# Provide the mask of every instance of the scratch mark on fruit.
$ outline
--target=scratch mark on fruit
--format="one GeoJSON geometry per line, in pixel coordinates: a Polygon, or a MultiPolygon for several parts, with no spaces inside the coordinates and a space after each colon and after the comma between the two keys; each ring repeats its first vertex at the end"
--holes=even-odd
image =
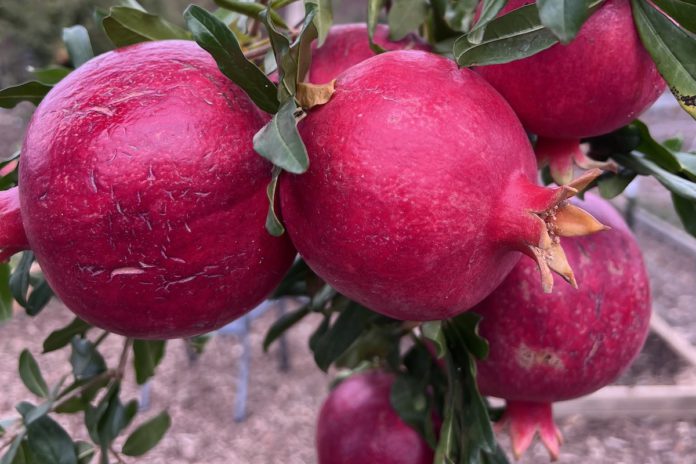
{"type": "Polygon", "coordinates": [[[139,268],[131,267],[124,267],[122,268],[118,268],[113,270],[110,275],[111,277],[112,278],[119,275],[139,275],[145,273],[145,270],[139,268]]]}
{"type": "Polygon", "coordinates": [[[205,198],[211,194],[211,192],[195,192],[194,194],[199,197],[205,198]]]}
{"type": "Polygon", "coordinates": [[[95,179],[95,173],[93,168],[90,172],[88,180],[90,189],[95,193],[98,191],[95,179]]]}
{"type": "Polygon", "coordinates": [[[153,268],[157,266],[149,264],[148,264],[141,261],[140,260],[138,264],[143,268],[153,268]]]}
{"type": "Polygon", "coordinates": [[[167,190],[164,190],[164,192],[172,201],[176,201],[175,200],[174,196],[172,192],[167,190]]]}
{"type": "Polygon", "coordinates": [[[125,216],[124,212],[123,211],[119,201],[118,202],[117,200],[115,205],[118,212],[119,213],[124,216],[125,216]]]}
{"type": "Polygon", "coordinates": [[[151,222],[148,217],[147,213],[143,213],[139,215],[139,217],[146,225],[146,226],[150,232],[151,231],[153,230],[151,223],[151,222]]]}
{"type": "Polygon", "coordinates": [[[146,180],[151,182],[156,180],[156,178],[154,174],[152,165],[150,163],[148,170],[148,176],[146,180]]]}
{"type": "Polygon", "coordinates": [[[192,233],[192,231],[189,225],[185,221],[184,226],[185,230],[190,233],[192,233]]]}
{"type": "Polygon", "coordinates": [[[92,112],[101,114],[110,117],[114,115],[114,112],[108,108],[104,107],[96,106],[89,108],[85,111],[88,113],[92,112]]]}

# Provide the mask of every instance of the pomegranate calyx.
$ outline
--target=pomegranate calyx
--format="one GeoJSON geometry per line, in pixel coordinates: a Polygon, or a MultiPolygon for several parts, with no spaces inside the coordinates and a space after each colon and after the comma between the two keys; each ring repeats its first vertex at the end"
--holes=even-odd
{"type": "Polygon", "coordinates": [[[503,427],[508,426],[512,444],[513,453],[516,459],[520,458],[530,446],[537,432],[542,442],[547,449],[552,461],[556,461],[560,454],[560,447],[563,441],[562,434],[554,423],[551,403],[537,403],[517,401],[508,401],[505,414],[501,420],[503,427]]]}
{"type": "Polygon", "coordinates": [[[325,84],[314,84],[306,82],[301,82],[297,84],[295,99],[296,99],[300,107],[307,109],[327,103],[335,91],[335,87],[336,79],[333,80],[325,84]]]}
{"type": "Polygon", "coordinates": [[[612,161],[600,161],[589,158],[581,147],[579,139],[557,139],[545,137],[539,137],[535,147],[535,152],[541,166],[548,165],[552,179],[559,185],[571,185],[573,182],[573,169],[575,165],[584,170],[598,169],[607,170],[617,172],[617,165],[612,161]]]}

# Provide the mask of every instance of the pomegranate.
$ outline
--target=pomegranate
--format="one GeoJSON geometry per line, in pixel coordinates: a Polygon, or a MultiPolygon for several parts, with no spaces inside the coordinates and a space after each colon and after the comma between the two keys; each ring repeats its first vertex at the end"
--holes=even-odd
{"type": "Polygon", "coordinates": [[[317,425],[317,438],[318,464],[432,464],[434,457],[433,452],[423,438],[401,419],[390,403],[390,395],[394,377],[386,372],[374,371],[355,375],[345,380],[333,390],[322,406],[317,425]]]}
{"type": "Polygon", "coordinates": [[[449,318],[472,307],[490,293],[504,278],[524,252],[538,260],[547,291],[553,282],[550,269],[562,273],[570,282],[574,280],[555,237],[597,231],[603,227],[590,216],[564,201],[598,173],[593,172],[567,187],[545,188],[535,185],[536,163],[527,135],[509,105],[478,75],[466,69],[458,69],[453,61],[423,51],[393,51],[365,60],[337,77],[336,92],[328,103],[312,110],[299,126],[310,157],[310,167],[304,175],[282,174],[279,187],[282,210],[289,235],[310,267],[338,291],[379,313],[403,320],[432,320],[449,318]]]}
{"type": "Polygon", "coordinates": [[[168,338],[189,336],[213,330],[253,308],[280,282],[296,254],[288,239],[271,237],[264,229],[267,201],[265,191],[272,167],[252,151],[252,137],[265,121],[247,96],[220,73],[213,59],[192,41],[164,41],[144,43],[100,55],[70,74],[50,92],[36,110],[27,132],[20,160],[19,188],[1,193],[2,226],[0,236],[3,257],[22,248],[32,248],[52,288],[70,309],[88,322],[113,332],[140,338],[168,338]]]}
{"type": "MultiPolygon", "coordinates": [[[[571,180],[574,161],[585,167],[593,164],[580,148],[579,143],[581,138],[605,134],[629,123],[650,106],[666,88],[649,54],[643,47],[634,24],[629,0],[607,0],[584,24],[574,40],[569,45],[557,44],[546,50],[527,58],[504,64],[479,67],[475,70],[487,79],[508,101],[526,128],[539,135],[537,155],[541,164],[548,164],[557,183],[567,183],[571,180]]],[[[529,0],[510,0],[502,12],[507,12],[533,2],[529,0]]]]}
{"type": "Polygon", "coordinates": [[[561,436],[553,421],[551,403],[578,397],[592,392],[615,380],[629,365],[641,349],[648,332],[650,313],[650,293],[648,279],[638,244],[622,219],[609,203],[588,193],[581,206],[612,229],[592,236],[568,239],[563,242],[563,247],[575,272],[580,289],[560,285],[552,294],[542,294],[535,284],[535,270],[525,261],[520,261],[500,286],[474,310],[483,316],[479,331],[490,343],[489,357],[478,364],[478,381],[482,394],[506,398],[508,407],[502,421],[510,426],[514,454],[519,457],[530,444],[537,430],[553,459],[558,456],[561,436]]]}
{"type": "MultiPolygon", "coordinates": [[[[313,50],[311,66],[308,73],[307,80],[315,84],[322,84],[330,81],[350,67],[375,55],[369,46],[367,26],[363,23],[358,24],[350,24],[336,25],[331,28],[323,45],[313,50]]],[[[382,24],[377,24],[374,35],[374,41],[386,50],[410,49],[429,50],[430,46],[414,34],[410,34],[398,41],[389,41],[389,28],[382,24]]]]}

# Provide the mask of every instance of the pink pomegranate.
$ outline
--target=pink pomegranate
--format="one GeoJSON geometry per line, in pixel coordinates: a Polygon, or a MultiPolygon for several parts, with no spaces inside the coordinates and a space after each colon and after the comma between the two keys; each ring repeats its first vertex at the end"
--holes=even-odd
{"type": "MultiPolygon", "coordinates": [[[[367,26],[363,23],[358,24],[350,24],[336,25],[331,28],[323,45],[313,51],[311,67],[308,73],[307,80],[312,83],[321,84],[328,82],[350,67],[375,55],[369,46],[367,26]]],[[[429,50],[430,46],[414,34],[410,34],[398,41],[389,41],[389,30],[386,25],[378,24],[375,30],[374,41],[386,50],[412,49],[423,50],[429,50]]]]}
{"type": "Polygon", "coordinates": [[[317,424],[317,442],[318,464],[432,464],[434,457],[433,452],[418,432],[402,421],[390,403],[391,388],[394,380],[393,375],[379,371],[374,371],[355,375],[345,380],[332,391],[322,407],[317,424]]]}
{"type": "Polygon", "coordinates": [[[404,320],[431,320],[448,318],[468,309],[488,295],[504,278],[524,252],[538,260],[547,291],[552,283],[550,269],[562,273],[571,283],[573,278],[555,236],[596,231],[603,227],[578,208],[566,206],[565,199],[587,184],[596,171],[569,187],[545,188],[535,185],[536,164],[529,140],[511,108],[480,76],[466,69],[458,69],[453,61],[423,51],[396,51],[375,56],[353,67],[338,77],[335,94],[328,103],[312,110],[299,126],[310,157],[310,167],[304,175],[281,175],[280,194],[283,215],[290,237],[310,267],[337,290],[381,314],[404,320]]]}
{"type": "MultiPolygon", "coordinates": [[[[584,166],[593,164],[580,149],[579,142],[581,138],[605,134],[631,122],[652,104],[664,90],[665,85],[648,53],[643,47],[634,24],[629,0],[607,0],[586,22],[574,40],[568,45],[559,44],[528,58],[504,64],[479,67],[475,70],[487,79],[509,102],[526,128],[540,136],[537,146],[537,155],[541,163],[550,165],[553,178],[560,183],[568,183],[572,178],[573,160],[584,166]]],[[[502,11],[507,12],[533,2],[529,0],[511,0],[502,11]]]]}
{"type": "Polygon", "coordinates": [[[265,191],[272,167],[252,151],[252,136],[265,122],[247,96],[220,73],[213,59],[192,41],[165,41],[139,44],[99,56],[70,74],[47,95],[32,118],[21,153],[19,188],[2,193],[2,257],[23,248],[31,247],[52,288],[71,310],[90,323],[117,333],[142,338],[172,338],[204,333],[229,322],[257,305],[280,281],[296,254],[287,238],[273,238],[264,229],[267,201],[265,191]]]}
{"type": "Polygon", "coordinates": [[[527,261],[520,261],[500,286],[474,310],[483,316],[479,331],[490,343],[489,357],[478,365],[478,383],[483,394],[507,399],[507,408],[503,421],[510,426],[514,453],[518,458],[529,445],[537,431],[553,459],[558,456],[561,436],[553,421],[551,403],[578,397],[592,392],[615,380],[629,365],[639,352],[647,335],[650,315],[650,293],[648,279],[638,244],[617,212],[605,201],[588,194],[581,206],[612,229],[601,234],[564,240],[563,247],[576,274],[579,290],[568,286],[557,286],[552,294],[544,294],[537,289],[535,270],[527,261]]]}

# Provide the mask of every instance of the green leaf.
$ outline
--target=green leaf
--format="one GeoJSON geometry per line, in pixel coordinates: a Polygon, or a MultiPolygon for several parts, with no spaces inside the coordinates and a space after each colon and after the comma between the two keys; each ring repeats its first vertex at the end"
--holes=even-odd
{"type": "Polygon", "coordinates": [[[71,414],[86,410],[87,405],[88,404],[79,397],[74,397],[66,400],[62,402],[57,406],[53,409],[56,413],[65,414],[71,414]]]}
{"type": "Polygon", "coordinates": [[[235,36],[225,24],[204,9],[195,5],[191,5],[186,10],[184,14],[187,24],[197,43],[214,57],[221,71],[247,93],[259,108],[268,113],[274,113],[278,110],[279,104],[276,94],[276,87],[254,63],[246,59],[235,36]]]}
{"type": "Polygon", "coordinates": [[[131,433],[124,444],[122,452],[126,455],[131,456],[140,456],[148,452],[157,445],[164,436],[171,425],[171,420],[169,415],[165,410],[162,413],[142,424],[131,433]]]}
{"type": "Polygon", "coordinates": [[[166,342],[162,340],[135,340],[133,344],[134,359],[133,359],[136,376],[136,381],[138,385],[142,385],[154,375],[156,368],[163,358],[165,352],[166,342]]]}
{"type": "Polygon", "coordinates": [[[461,66],[479,66],[504,63],[531,56],[552,46],[558,42],[552,32],[541,24],[535,4],[531,4],[515,10],[488,23],[480,43],[472,42],[467,35],[462,36],[455,41],[453,50],[456,61],[461,66]]]}
{"type": "Polygon", "coordinates": [[[696,201],[692,200],[691,201],[673,193],[672,194],[672,199],[675,210],[679,216],[686,231],[692,236],[696,237],[696,201]]]}
{"type": "Polygon", "coordinates": [[[50,67],[38,69],[32,69],[31,71],[34,76],[40,82],[47,85],[55,85],[68,75],[72,70],[72,69],[60,66],[50,66],[50,67]]]}
{"type": "Polygon", "coordinates": [[[312,272],[307,265],[305,261],[298,257],[293,265],[283,280],[278,286],[271,296],[270,299],[276,299],[283,296],[290,295],[297,295],[299,290],[302,295],[306,294],[306,278],[313,273],[312,272]]]}
{"type": "Polygon", "coordinates": [[[423,379],[404,374],[401,374],[396,377],[392,385],[390,395],[390,403],[392,407],[399,415],[403,421],[422,433],[424,424],[428,419],[431,412],[428,396],[426,394],[427,385],[423,379]]]}
{"type": "Polygon", "coordinates": [[[677,172],[681,171],[680,163],[673,152],[653,139],[647,126],[639,120],[636,120],[630,125],[637,128],[641,138],[641,142],[635,149],[645,154],[647,158],[656,163],[661,167],[671,172],[677,172]]]}
{"type": "Polygon", "coordinates": [[[286,313],[275,321],[267,331],[263,343],[263,348],[264,352],[268,351],[270,345],[288,330],[300,321],[307,315],[310,313],[310,309],[309,305],[305,305],[295,310],[287,313],[286,313]]]}
{"type": "Polygon", "coordinates": [[[333,325],[317,339],[313,348],[315,362],[321,370],[327,371],[330,365],[344,353],[356,340],[371,322],[379,316],[375,313],[354,302],[350,302],[346,308],[341,312],[333,325]]]}
{"type": "Polygon", "coordinates": [[[9,283],[11,268],[9,263],[0,263],[0,322],[6,321],[11,319],[13,315],[12,301],[13,302],[12,292],[10,288],[9,283]]]}
{"type": "Polygon", "coordinates": [[[643,43],[655,62],[660,73],[664,78],[683,109],[696,119],[696,60],[692,57],[696,56],[696,36],[681,29],[669,19],[644,0],[632,0],[633,12],[634,19],[640,36],[643,43]]]}
{"type": "Polygon", "coordinates": [[[306,149],[297,129],[295,113],[298,109],[294,100],[291,98],[286,101],[272,118],[270,122],[254,135],[253,142],[255,151],[278,167],[295,174],[302,174],[308,169],[309,161],[306,149]]]}
{"type": "Polygon", "coordinates": [[[43,277],[38,284],[34,286],[27,301],[26,312],[29,316],[35,316],[46,306],[53,296],[53,292],[48,283],[43,277]]]}
{"type": "Polygon", "coordinates": [[[74,444],[75,448],[75,452],[77,457],[78,464],[89,464],[93,458],[96,453],[96,449],[91,443],[83,441],[76,441],[74,444]]]}
{"type": "Polygon", "coordinates": [[[33,103],[34,105],[38,105],[47,93],[51,90],[52,86],[36,81],[29,81],[0,90],[0,107],[9,109],[14,107],[21,102],[26,101],[33,103]]]}
{"type": "Polygon", "coordinates": [[[681,171],[691,178],[692,181],[696,181],[696,154],[692,153],[676,152],[674,154],[679,162],[681,167],[681,171]]]}
{"type": "Polygon", "coordinates": [[[27,389],[36,395],[42,398],[47,398],[49,395],[49,389],[42,375],[38,364],[32,354],[25,348],[21,353],[19,359],[19,373],[22,381],[27,389]]]}
{"type": "Polygon", "coordinates": [[[379,14],[386,4],[386,0],[368,0],[367,26],[368,30],[368,38],[371,50],[376,53],[382,53],[386,51],[381,46],[374,42],[374,34],[379,18],[379,14]]]}
{"type": "Polygon", "coordinates": [[[629,170],[622,170],[618,173],[607,177],[601,176],[598,180],[598,186],[600,194],[603,198],[608,199],[614,198],[623,192],[628,185],[635,179],[636,173],[629,170]]]}
{"type": "Polygon", "coordinates": [[[409,33],[417,29],[425,20],[429,10],[429,6],[426,0],[394,0],[388,14],[388,21],[391,40],[401,40],[409,33]]]}
{"type": "Polygon", "coordinates": [[[692,33],[696,34],[696,3],[692,0],[653,0],[654,3],[664,12],[680,24],[684,28],[692,33]]]}
{"type": "Polygon", "coordinates": [[[51,333],[45,340],[43,344],[43,352],[46,353],[60,349],[69,344],[76,335],[84,336],[91,327],[91,325],[77,317],[76,317],[66,326],[51,333]]]}
{"type": "Polygon", "coordinates": [[[72,440],[66,431],[54,420],[47,416],[43,416],[31,424],[28,428],[27,434],[28,446],[34,459],[39,463],[64,464],[77,464],[77,457],[72,440]]]}
{"type": "MultiPolygon", "coordinates": [[[[262,11],[266,10],[266,6],[259,3],[255,3],[242,1],[228,0],[214,0],[215,4],[225,9],[251,17],[258,20],[262,11]]],[[[275,11],[272,8],[270,14],[271,18],[275,24],[283,28],[288,29],[287,25],[281,16],[275,11]]]]}
{"type": "Polygon", "coordinates": [[[7,452],[0,459],[0,464],[13,464],[16,457],[20,448],[25,437],[25,431],[17,435],[13,440],[7,452]]]}
{"type": "Polygon", "coordinates": [[[670,191],[691,201],[696,201],[696,183],[690,181],[661,168],[656,164],[646,158],[636,155],[614,154],[613,158],[622,165],[634,170],[640,174],[653,176],[670,191]]]}
{"type": "Polygon", "coordinates": [[[662,144],[667,148],[672,151],[678,151],[682,150],[683,144],[683,139],[680,137],[674,137],[663,141],[662,144]]]}
{"type": "Polygon", "coordinates": [[[274,165],[272,173],[272,178],[267,187],[267,196],[269,203],[269,208],[266,220],[265,227],[269,234],[277,237],[282,236],[285,232],[285,230],[282,223],[278,217],[275,210],[277,185],[279,176],[282,171],[279,167],[275,166],[274,165]]]}
{"type": "Polygon", "coordinates": [[[190,40],[190,33],[176,25],[169,22],[160,17],[135,8],[117,6],[111,8],[108,16],[103,18],[102,25],[106,34],[116,47],[122,47],[146,41],[166,40],[171,39],[190,40]]]}
{"type": "Polygon", "coordinates": [[[479,360],[485,359],[488,354],[489,346],[488,341],[478,334],[478,327],[481,320],[481,316],[473,312],[469,311],[462,314],[448,321],[451,331],[456,329],[466,345],[466,349],[479,360]]]}
{"type": "Polygon", "coordinates": [[[106,371],[106,365],[104,359],[90,340],[74,337],[71,341],[72,351],[70,357],[70,362],[73,374],[76,380],[88,380],[106,371]]]}
{"type": "Polygon", "coordinates": [[[29,426],[33,424],[33,423],[47,415],[50,411],[52,406],[52,402],[48,401],[38,406],[35,406],[30,403],[26,402],[22,402],[15,406],[18,411],[22,416],[23,422],[25,426],[29,426]]]}
{"type": "Polygon", "coordinates": [[[108,449],[113,441],[128,424],[129,420],[128,416],[132,414],[132,406],[130,412],[125,409],[119,398],[120,390],[120,382],[114,382],[95,408],[90,406],[85,413],[85,424],[93,441],[98,444],[103,449],[108,449]]]}
{"type": "Polygon", "coordinates": [[[21,306],[26,307],[28,302],[26,300],[29,287],[30,273],[30,269],[34,259],[34,254],[30,251],[26,251],[22,253],[20,261],[10,277],[9,283],[10,289],[14,298],[21,306]]]}
{"type": "Polygon", "coordinates": [[[507,2],[506,0],[483,0],[481,3],[481,12],[476,23],[469,33],[468,37],[471,42],[477,44],[481,42],[486,27],[500,12],[507,2]]]}
{"type": "Polygon", "coordinates": [[[305,3],[310,3],[315,5],[316,9],[316,14],[313,19],[314,24],[318,33],[318,45],[322,46],[331,26],[333,21],[332,0],[305,0],[305,3]]]}
{"type": "Polygon", "coordinates": [[[424,336],[435,343],[438,358],[442,358],[445,354],[447,349],[443,331],[442,330],[442,325],[441,321],[433,321],[424,323],[421,328],[424,336]]]}
{"type": "Polygon", "coordinates": [[[63,29],[62,38],[68,51],[71,63],[73,64],[74,68],[77,68],[94,57],[94,54],[87,29],[83,26],[79,25],[74,26],[63,29]]]}
{"type": "Polygon", "coordinates": [[[543,25],[552,31],[557,38],[564,44],[570,43],[575,37],[584,23],[589,17],[591,13],[591,6],[594,0],[538,0],[537,3],[540,19],[543,25]]]}
{"type": "Polygon", "coordinates": [[[440,429],[440,436],[436,450],[434,464],[454,464],[458,450],[455,434],[455,425],[454,423],[456,414],[454,401],[451,401],[452,393],[448,393],[448,398],[444,412],[444,418],[443,423],[440,429]]]}

